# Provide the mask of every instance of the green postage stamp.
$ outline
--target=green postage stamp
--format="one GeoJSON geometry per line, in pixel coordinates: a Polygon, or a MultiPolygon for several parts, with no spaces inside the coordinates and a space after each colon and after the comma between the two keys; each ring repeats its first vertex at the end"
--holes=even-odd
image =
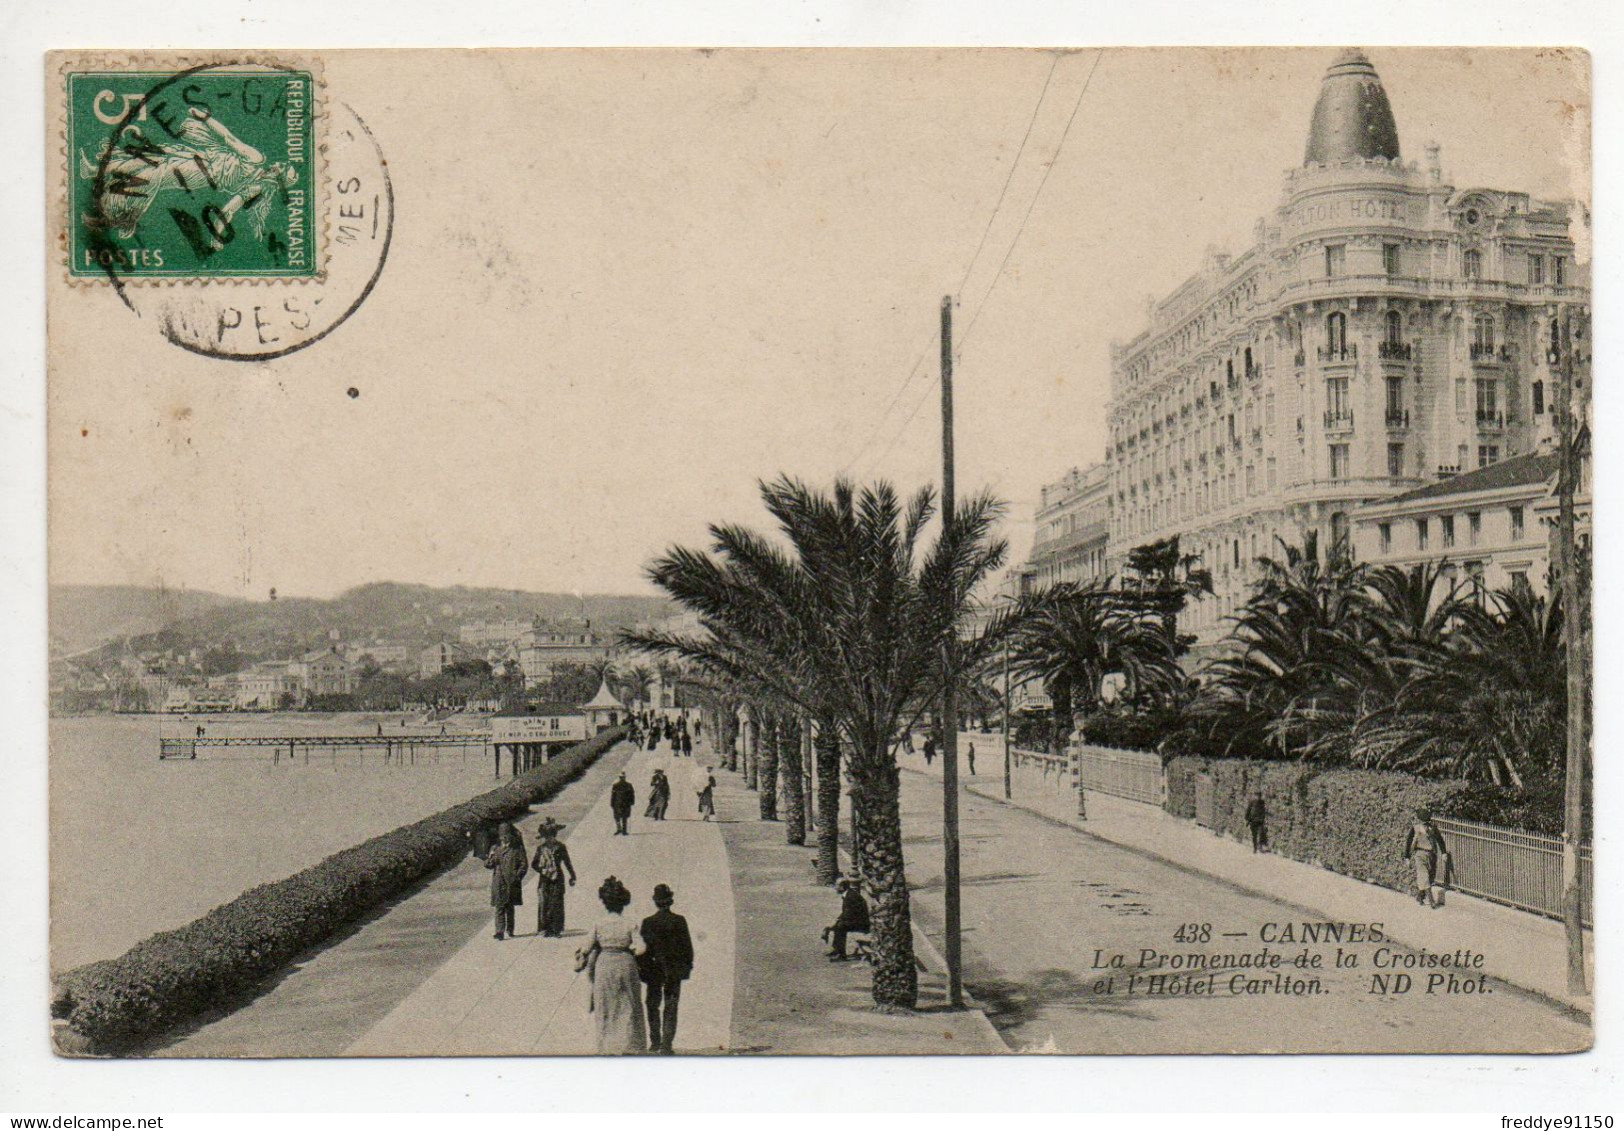
{"type": "Polygon", "coordinates": [[[110,280],[309,279],[319,277],[322,266],[318,214],[318,90],[314,71],[260,63],[222,63],[179,69],[70,70],[66,75],[67,250],[70,278],[110,280]]]}

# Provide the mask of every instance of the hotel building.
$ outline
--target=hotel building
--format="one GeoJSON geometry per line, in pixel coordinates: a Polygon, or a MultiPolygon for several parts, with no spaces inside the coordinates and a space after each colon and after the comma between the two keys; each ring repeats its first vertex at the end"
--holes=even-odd
{"type": "Polygon", "coordinates": [[[1108,570],[1116,574],[1131,548],[1173,535],[1213,573],[1216,597],[1193,603],[1182,626],[1207,645],[1224,635],[1223,618],[1244,603],[1259,555],[1273,554],[1276,535],[1294,542],[1316,529],[1323,543],[1348,536],[1358,507],[1547,447],[1552,440],[1555,373],[1546,357],[1553,326],[1565,309],[1586,308],[1590,297],[1569,233],[1574,210],[1509,190],[1453,186],[1443,179],[1438,146],[1429,144],[1421,165],[1402,161],[1397,126],[1377,73],[1362,51],[1339,54],[1327,72],[1314,110],[1303,163],[1286,173],[1278,207],[1255,225],[1253,245],[1237,256],[1209,252],[1198,273],[1149,309],[1149,326],[1127,345],[1113,343],[1107,460],[1108,570]]]}

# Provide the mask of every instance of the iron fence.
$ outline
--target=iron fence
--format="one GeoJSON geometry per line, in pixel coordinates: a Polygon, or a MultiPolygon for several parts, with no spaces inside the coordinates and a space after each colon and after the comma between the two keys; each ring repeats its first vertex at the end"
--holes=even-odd
{"type": "MultiPolygon", "coordinates": [[[[1557,918],[1562,916],[1562,841],[1555,837],[1438,817],[1434,822],[1445,837],[1453,871],[1451,886],[1461,891],[1527,911],[1557,918]]],[[[1589,926],[1593,917],[1592,846],[1581,845],[1579,855],[1582,922],[1589,926]]]]}
{"type": "Polygon", "coordinates": [[[1082,788],[1159,806],[1165,801],[1165,785],[1161,758],[1157,753],[1093,746],[1081,746],[1079,756],[1082,788]]]}

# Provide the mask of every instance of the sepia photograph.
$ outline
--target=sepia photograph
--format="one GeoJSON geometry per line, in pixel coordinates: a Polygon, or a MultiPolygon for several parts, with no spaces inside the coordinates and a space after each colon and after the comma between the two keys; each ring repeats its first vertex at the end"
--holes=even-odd
{"type": "Polygon", "coordinates": [[[49,642],[49,1044],[61,1059],[1580,1053],[1593,1045],[1591,57],[1579,47],[1089,47],[57,50],[44,57],[49,642]]]}

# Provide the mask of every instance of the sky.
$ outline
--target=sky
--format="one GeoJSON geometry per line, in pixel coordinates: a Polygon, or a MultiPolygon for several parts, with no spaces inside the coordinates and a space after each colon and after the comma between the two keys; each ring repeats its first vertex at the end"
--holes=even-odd
{"type": "MultiPolygon", "coordinates": [[[[1307,49],[483,52],[329,53],[322,62],[328,89],[366,119],[388,160],[397,200],[395,239],[378,286],[350,320],[314,347],[268,363],[235,363],[184,353],[135,320],[109,291],[50,282],[50,563],[52,583],[159,584],[244,596],[325,595],[380,580],[573,592],[650,592],[643,566],[672,543],[701,544],[711,521],[765,523],[754,484],[782,472],[825,484],[841,473],[917,487],[939,476],[936,325],[942,296],[955,294],[958,490],[990,489],[1007,502],[1013,557],[1025,556],[1040,485],[1102,457],[1111,345],[1144,329],[1146,304],[1195,272],[1207,247],[1239,253],[1278,201],[1283,171],[1300,163],[1313,102],[1334,49],[1307,49]]],[[[1531,51],[1371,49],[1394,110],[1406,161],[1437,140],[1447,181],[1561,198],[1588,197],[1588,91],[1584,57],[1531,51]]]]}

